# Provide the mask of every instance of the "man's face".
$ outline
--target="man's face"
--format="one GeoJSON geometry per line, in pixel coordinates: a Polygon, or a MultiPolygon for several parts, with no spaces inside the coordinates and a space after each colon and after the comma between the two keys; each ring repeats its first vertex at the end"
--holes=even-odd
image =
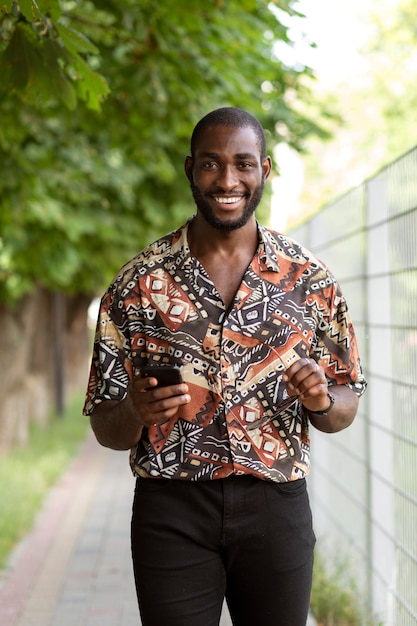
{"type": "Polygon", "coordinates": [[[188,157],[185,164],[186,172],[190,182],[193,195],[198,211],[212,227],[224,231],[230,231],[243,227],[252,216],[261,199],[265,180],[270,173],[271,163],[268,156],[262,163],[256,134],[252,128],[246,127],[211,126],[202,133],[195,149],[194,158],[188,157]]]}

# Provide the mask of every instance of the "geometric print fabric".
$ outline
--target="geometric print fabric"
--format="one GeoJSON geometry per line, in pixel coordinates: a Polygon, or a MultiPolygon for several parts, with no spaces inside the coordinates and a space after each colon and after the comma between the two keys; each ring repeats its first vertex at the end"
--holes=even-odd
{"type": "Polygon", "coordinates": [[[251,474],[263,479],[278,482],[295,480],[308,475],[310,451],[307,416],[298,400],[280,411],[288,397],[281,376],[291,363],[302,357],[314,358],[323,368],[330,385],[345,384],[361,396],[367,386],[361,368],[355,335],[347,306],[338,284],[325,265],[299,244],[258,224],[259,247],[246,271],[231,308],[227,312],[218,292],[204,268],[190,252],[187,238],[188,224],[156,241],[125,265],[102,299],[97,327],[91,371],[84,413],[89,414],[102,400],[122,400],[128,384],[144,365],[175,365],[180,367],[183,379],[188,385],[192,401],[179,409],[176,417],[144,430],[141,439],[131,452],[131,467],[135,475],[183,480],[209,480],[242,474],[251,474]]]}

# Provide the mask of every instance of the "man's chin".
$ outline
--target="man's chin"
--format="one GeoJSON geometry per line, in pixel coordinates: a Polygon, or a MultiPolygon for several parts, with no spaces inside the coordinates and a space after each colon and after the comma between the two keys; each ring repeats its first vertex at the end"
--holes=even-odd
{"type": "Polygon", "coordinates": [[[218,217],[210,210],[205,207],[197,205],[198,210],[208,224],[216,230],[224,232],[231,232],[239,229],[246,225],[252,217],[255,211],[251,209],[250,210],[246,209],[238,218],[233,219],[229,218],[222,219],[218,217]]]}
{"type": "Polygon", "coordinates": [[[232,218],[228,218],[222,219],[216,216],[212,208],[197,188],[192,185],[191,186],[193,197],[198,211],[209,225],[216,230],[223,232],[231,232],[239,229],[246,225],[253,216],[262,196],[263,185],[259,187],[256,194],[252,198],[248,198],[246,206],[244,206],[243,211],[240,216],[234,219],[232,218]]]}
{"type": "Polygon", "coordinates": [[[223,220],[216,218],[207,219],[205,216],[207,223],[215,229],[222,232],[231,232],[239,229],[243,227],[249,221],[250,215],[248,217],[231,220],[223,220]]]}
{"type": "Polygon", "coordinates": [[[218,221],[216,227],[219,231],[226,232],[231,232],[239,229],[246,225],[250,218],[250,215],[244,219],[242,218],[238,220],[232,220],[218,221]]]}

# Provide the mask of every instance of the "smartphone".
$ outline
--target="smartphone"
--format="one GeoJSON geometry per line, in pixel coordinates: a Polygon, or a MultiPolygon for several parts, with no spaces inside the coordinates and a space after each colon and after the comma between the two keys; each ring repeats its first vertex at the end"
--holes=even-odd
{"type": "Polygon", "coordinates": [[[153,377],[157,379],[158,383],[157,387],[160,387],[178,384],[182,382],[182,378],[181,373],[179,368],[175,366],[161,365],[163,366],[149,366],[140,368],[140,376],[146,378],[153,377]]]}

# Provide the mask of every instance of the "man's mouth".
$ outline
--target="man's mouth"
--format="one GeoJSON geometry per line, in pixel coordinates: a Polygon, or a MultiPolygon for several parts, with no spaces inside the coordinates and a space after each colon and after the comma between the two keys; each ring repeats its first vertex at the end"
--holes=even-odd
{"type": "Polygon", "coordinates": [[[238,196],[231,196],[227,197],[223,196],[213,196],[213,198],[217,203],[222,204],[233,204],[241,201],[243,197],[245,196],[242,195],[238,196]]]}

